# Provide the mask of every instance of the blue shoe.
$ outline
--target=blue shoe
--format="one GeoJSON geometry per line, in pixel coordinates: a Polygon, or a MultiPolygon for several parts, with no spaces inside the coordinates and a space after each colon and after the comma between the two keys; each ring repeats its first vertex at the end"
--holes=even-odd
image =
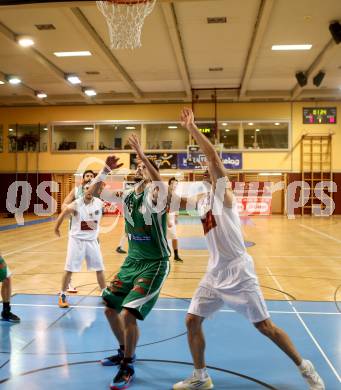
{"type": "Polygon", "coordinates": [[[133,381],[135,374],[134,368],[132,364],[122,365],[121,363],[119,370],[117,374],[110,385],[110,389],[113,390],[120,390],[127,389],[133,381]]]}

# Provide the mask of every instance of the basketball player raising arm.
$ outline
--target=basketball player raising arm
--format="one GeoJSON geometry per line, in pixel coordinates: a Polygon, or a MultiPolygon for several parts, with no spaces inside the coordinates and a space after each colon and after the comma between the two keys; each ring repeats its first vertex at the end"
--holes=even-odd
{"type": "Polygon", "coordinates": [[[173,386],[173,390],[208,390],[214,387],[206,368],[205,357],[205,339],[202,324],[204,320],[212,315],[226,303],[235,311],[245,316],[254,327],[274,343],[292,360],[307,383],[310,390],[325,390],[323,381],[310,361],[303,359],[286,332],[275,324],[270,317],[255,271],[252,257],[248,254],[245,247],[237,205],[233,200],[233,195],[227,180],[224,167],[218,155],[209,141],[199,130],[194,122],[194,116],[191,109],[184,108],[181,115],[182,122],[196,141],[206,156],[208,163],[208,169],[205,180],[211,182],[213,189],[197,202],[197,206],[201,219],[209,253],[209,259],[206,273],[200,282],[191,302],[186,319],[186,324],[188,332],[188,341],[194,364],[194,372],[190,377],[177,383],[173,386]],[[217,208],[216,203],[223,207],[217,208]]]}

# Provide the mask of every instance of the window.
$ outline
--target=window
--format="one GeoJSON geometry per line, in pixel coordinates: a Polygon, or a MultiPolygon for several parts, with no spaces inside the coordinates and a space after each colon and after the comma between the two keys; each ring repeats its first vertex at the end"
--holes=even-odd
{"type": "Polygon", "coordinates": [[[124,149],[129,150],[131,148],[128,142],[128,139],[131,134],[136,134],[140,140],[141,138],[141,124],[124,123],[126,124],[119,123],[121,124],[109,124],[99,125],[99,150],[120,150],[124,149]]]}
{"type": "Polygon", "coordinates": [[[238,149],[238,135],[240,124],[238,123],[221,122],[223,123],[219,123],[219,142],[224,145],[223,146],[224,149],[238,149]]]}
{"type": "Polygon", "coordinates": [[[157,149],[170,150],[185,150],[189,142],[189,134],[186,129],[182,128],[180,124],[172,123],[165,124],[145,124],[146,132],[147,136],[146,149],[151,150],[157,149]]]}
{"type": "Polygon", "coordinates": [[[48,129],[49,130],[47,125],[42,125],[40,126],[39,143],[39,151],[42,152],[47,152],[48,150],[48,145],[49,139],[48,135],[49,133],[48,129]]]}
{"type": "Polygon", "coordinates": [[[94,123],[90,124],[57,124],[53,126],[52,139],[52,151],[66,151],[73,150],[92,151],[94,148],[94,123]]]}
{"type": "Polygon", "coordinates": [[[9,147],[10,152],[22,151],[27,152],[38,152],[39,150],[40,128],[47,125],[35,124],[11,124],[8,129],[9,147]]]}
{"type": "Polygon", "coordinates": [[[243,123],[244,131],[244,147],[247,149],[287,149],[289,146],[289,126],[288,122],[249,122],[247,123],[243,123]]]}

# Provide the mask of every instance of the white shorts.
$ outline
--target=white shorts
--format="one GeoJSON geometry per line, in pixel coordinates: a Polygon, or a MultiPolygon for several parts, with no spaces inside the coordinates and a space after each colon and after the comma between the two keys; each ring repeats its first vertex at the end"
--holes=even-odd
{"type": "Polygon", "coordinates": [[[172,240],[176,240],[178,239],[177,237],[177,233],[176,224],[174,223],[171,228],[167,227],[167,237],[172,240]]]}
{"type": "Polygon", "coordinates": [[[104,270],[103,260],[99,244],[97,240],[84,240],[80,239],[70,236],[68,243],[67,254],[65,268],[66,271],[75,272],[80,272],[81,270],[83,260],[85,259],[87,264],[87,270],[100,271],[104,270]]]}
{"type": "Polygon", "coordinates": [[[248,256],[231,263],[224,269],[214,274],[210,272],[206,273],[193,297],[189,308],[188,313],[205,318],[210,316],[215,312],[222,308],[225,303],[233,310],[245,316],[250,322],[255,323],[260,322],[270,317],[255,272],[252,257],[248,256]]]}

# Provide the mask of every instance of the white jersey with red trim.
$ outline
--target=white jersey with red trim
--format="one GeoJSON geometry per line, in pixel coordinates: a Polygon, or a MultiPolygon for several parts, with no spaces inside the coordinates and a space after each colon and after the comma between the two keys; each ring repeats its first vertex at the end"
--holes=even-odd
{"type": "Polygon", "coordinates": [[[232,207],[229,208],[222,206],[219,211],[214,209],[213,198],[212,193],[208,193],[205,197],[201,198],[198,203],[198,209],[203,227],[210,255],[208,265],[208,271],[218,271],[227,266],[231,261],[244,256],[247,253],[242,232],[240,219],[236,203],[234,200],[232,207]]]}
{"type": "Polygon", "coordinates": [[[100,227],[100,221],[102,217],[102,212],[103,202],[98,198],[94,197],[87,205],[82,197],[75,200],[73,204],[76,212],[72,216],[72,220],[70,232],[70,236],[84,240],[96,240],[98,236],[100,227]]]}

